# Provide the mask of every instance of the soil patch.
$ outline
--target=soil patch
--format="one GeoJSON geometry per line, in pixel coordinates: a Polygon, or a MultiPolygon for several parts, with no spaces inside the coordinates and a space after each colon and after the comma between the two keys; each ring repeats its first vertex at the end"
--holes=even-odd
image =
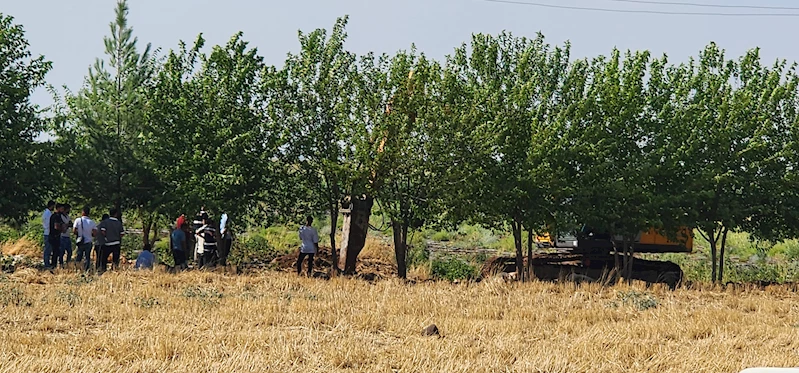
{"type": "MultiPolygon", "coordinates": [[[[375,280],[392,277],[396,275],[396,265],[377,258],[368,257],[364,258],[359,257],[356,267],[356,272],[358,276],[368,280],[375,280]]],[[[300,252],[296,251],[295,252],[275,258],[270,264],[271,267],[277,270],[289,272],[296,271],[296,263],[300,252]]],[[[331,249],[328,247],[320,247],[319,253],[314,256],[314,270],[328,273],[332,266],[332,260],[331,249]]],[[[303,263],[303,272],[305,269],[305,263],[303,263]]]]}

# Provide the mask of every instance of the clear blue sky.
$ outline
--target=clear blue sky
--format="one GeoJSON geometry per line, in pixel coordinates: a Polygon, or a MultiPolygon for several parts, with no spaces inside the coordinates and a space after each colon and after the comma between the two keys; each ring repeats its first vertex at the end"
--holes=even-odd
{"type": "MultiPolygon", "coordinates": [[[[441,58],[476,32],[496,33],[506,29],[517,35],[532,36],[540,30],[552,44],[572,41],[574,57],[589,57],[609,53],[614,46],[623,49],[647,49],[658,55],[666,52],[673,61],[683,61],[696,54],[710,41],[715,41],[731,55],[738,56],[750,48],[760,46],[766,61],[770,63],[776,59],[799,60],[794,36],[799,35],[799,17],[718,17],[604,13],[485,2],[481,0],[226,0],[130,0],[130,22],[142,45],[147,42],[166,50],[177,46],[179,40],[191,41],[202,31],[210,45],[225,43],[236,31],[243,31],[246,38],[270,64],[281,65],[287,52],[298,50],[297,30],[309,31],[316,28],[331,28],[337,16],[350,15],[348,47],[353,52],[392,52],[409,47],[412,43],[432,57],[441,58]]],[[[77,90],[81,85],[88,68],[103,52],[102,38],[109,32],[108,25],[112,18],[116,0],[2,0],[0,12],[11,15],[24,26],[33,52],[44,55],[55,64],[47,79],[48,83],[77,90]]],[[[752,10],[716,9],[628,4],[604,0],[528,0],[551,4],[622,9],[643,9],[694,12],[756,12],[752,10]]],[[[693,3],[783,6],[799,7],[799,0],[674,0],[693,3]]],[[[47,92],[41,91],[34,96],[34,103],[47,106],[51,101],[47,92]]]]}

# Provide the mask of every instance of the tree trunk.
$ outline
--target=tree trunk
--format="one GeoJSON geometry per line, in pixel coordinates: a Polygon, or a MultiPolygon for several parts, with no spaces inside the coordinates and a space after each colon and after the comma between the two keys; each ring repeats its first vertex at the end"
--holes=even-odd
{"type": "Polygon", "coordinates": [[[533,231],[530,227],[528,230],[527,253],[528,260],[527,267],[527,279],[532,281],[533,277],[532,257],[533,253],[533,231]]]}
{"type": "Polygon", "coordinates": [[[516,264],[517,280],[524,281],[523,270],[524,269],[523,264],[522,237],[522,226],[519,220],[515,219],[512,223],[512,229],[513,233],[516,252],[516,264]]]}
{"type": "Polygon", "coordinates": [[[723,284],[724,265],[725,251],[728,228],[725,227],[722,234],[721,242],[721,246],[719,252],[719,257],[718,278],[718,282],[723,284]]]}
{"type": "Polygon", "coordinates": [[[331,251],[332,269],[335,273],[339,273],[338,253],[336,247],[336,235],[337,231],[338,211],[338,205],[333,205],[330,209],[330,216],[331,228],[329,236],[330,240],[331,251]]]}
{"type": "Polygon", "coordinates": [[[622,272],[622,276],[630,285],[631,281],[628,275],[629,271],[629,242],[625,236],[622,243],[623,247],[623,255],[622,259],[623,263],[622,272]]]}
{"type": "Polygon", "coordinates": [[[152,220],[151,231],[152,235],[149,240],[149,244],[152,246],[150,247],[154,246],[155,242],[158,241],[160,234],[158,227],[158,221],[156,216],[152,220]]]}
{"type": "MultiPolygon", "coordinates": [[[[619,253],[619,249],[616,245],[615,240],[610,239],[612,244],[614,252],[614,266],[612,279],[614,284],[620,279],[622,275],[622,271],[621,258],[619,253]]],[[[611,238],[614,236],[611,232],[611,238]]]]}
{"type": "Polygon", "coordinates": [[[712,230],[707,232],[709,239],[709,243],[711,251],[711,259],[712,267],[711,276],[711,280],[714,284],[717,283],[717,244],[715,234],[716,233],[712,230]]]}
{"type": "Polygon", "coordinates": [[[404,279],[407,277],[406,259],[406,243],[403,236],[403,225],[398,221],[392,220],[392,225],[394,244],[395,253],[395,257],[397,265],[397,273],[398,277],[404,279]]]}
{"type": "Polygon", "coordinates": [[[628,280],[628,284],[632,284],[633,279],[633,275],[634,269],[633,271],[634,261],[634,251],[635,251],[633,239],[631,239],[627,242],[629,242],[628,251],[629,258],[628,259],[628,271],[626,275],[628,280]]]}
{"type": "Polygon", "coordinates": [[[149,237],[151,229],[151,221],[150,217],[145,215],[143,219],[142,226],[142,235],[143,245],[148,245],[149,243],[149,237]]]}

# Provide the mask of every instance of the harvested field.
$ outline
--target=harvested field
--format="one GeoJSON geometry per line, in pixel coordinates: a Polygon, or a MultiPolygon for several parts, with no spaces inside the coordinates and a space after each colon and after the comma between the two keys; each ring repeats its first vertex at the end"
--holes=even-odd
{"type": "Polygon", "coordinates": [[[243,371],[305,372],[643,372],[736,372],[751,365],[799,366],[799,295],[779,287],[747,291],[679,290],[673,292],[657,287],[646,293],[642,287],[601,287],[542,283],[506,283],[494,278],[475,284],[454,285],[442,282],[409,285],[394,279],[374,282],[338,277],[328,281],[274,272],[240,276],[194,271],[175,275],[126,271],[85,278],[76,275],[25,270],[0,281],[0,336],[5,343],[0,353],[0,372],[46,371],[51,372],[220,372],[243,371]],[[422,329],[435,322],[442,337],[422,337],[422,329]]]}

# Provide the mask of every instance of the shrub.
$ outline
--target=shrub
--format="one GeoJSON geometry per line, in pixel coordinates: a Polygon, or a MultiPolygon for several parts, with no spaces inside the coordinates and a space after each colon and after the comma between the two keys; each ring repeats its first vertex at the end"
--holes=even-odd
{"type": "Polygon", "coordinates": [[[444,279],[451,281],[459,279],[469,279],[477,277],[477,268],[472,264],[457,258],[444,258],[434,260],[431,265],[432,269],[432,273],[435,278],[444,279]]]}
{"type": "Polygon", "coordinates": [[[234,242],[228,260],[234,264],[249,263],[255,261],[270,262],[284,252],[276,249],[270,242],[264,234],[257,233],[239,237],[234,242]]]}
{"type": "Polygon", "coordinates": [[[423,245],[414,245],[410,246],[407,254],[407,266],[410,267],[420,265],[429,261],[429,253],[423,245]]]}
{"type": "Polygon", "coordinates": [[[431,240],[441,242],[447,242],[451,241],[454,237],[454,235],[450,232],[444,231],[442,231],[438,232],[432,233],[431,240]]]}
{"type": "Polygon", "coordinates": [[[153,246],[153,251],[159,263],[163,263],[170,266],[174,266],[174,259],[171,254],[171,250],[169,246],[169,239],[163,239],[155,242],[153,246]]]}

